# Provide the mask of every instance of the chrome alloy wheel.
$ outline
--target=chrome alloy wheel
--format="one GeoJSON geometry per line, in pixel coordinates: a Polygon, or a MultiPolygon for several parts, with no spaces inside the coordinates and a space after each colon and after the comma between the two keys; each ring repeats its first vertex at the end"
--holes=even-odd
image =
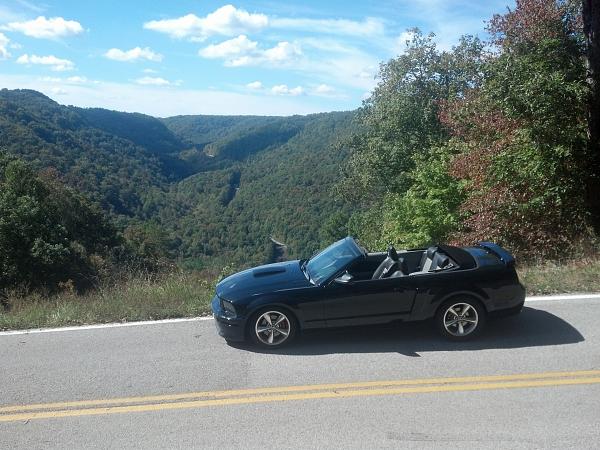
{"type": "Polygon", "coordinates": [[[443,323],[445,328],[448,333],[454,336],[461,337],[466,336],[473,332],[477,328],[479,321],[478,313],[475,308],[471,305],[467,303],[455,303],[446,310],[443,317],[443,323]]]}
{"type": "Polygon", "coordinates": [[[256,336],[260,342],[266,345],[273,346],[281,345],[285,341],[288,339],[291,329],[290,321],[286,315],[278,311],[267,311],[258,317],[255,324],[255,330],[256,336]]]}

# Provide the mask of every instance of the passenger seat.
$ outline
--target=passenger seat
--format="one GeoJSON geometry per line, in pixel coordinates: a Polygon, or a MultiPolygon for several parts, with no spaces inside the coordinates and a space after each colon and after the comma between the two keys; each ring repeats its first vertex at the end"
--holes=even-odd
{"type": "Polygon", "coordinates": [[[428,272],[432,270],[432,266],[434,261],[434,257],[435,257],[439,247],[433,246],[427,249],[424,253],[421,259],[418,272],[428,272]]]}
{"type": "Polygon", "coordinates": [[[432,246],[427,249],[423,254],[419,268],[419,270],[412,273],[424,273],[433,271],[444,268],[450,263],[449,257],[444,254],[440,252],[438,247],[432,246]]]}

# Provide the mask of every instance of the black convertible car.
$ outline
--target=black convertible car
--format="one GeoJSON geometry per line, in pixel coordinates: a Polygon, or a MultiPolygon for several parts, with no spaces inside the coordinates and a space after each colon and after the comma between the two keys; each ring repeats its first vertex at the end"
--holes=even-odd
{"type": "Polygon", "coordinates": [[[456,340],[467,340],[481,331],[488,316],[520,313],[525,297],[525,289],[519,282],[512,255],[497,244],[483,242],[471,247],[461,248],[443,245],[418,250],[396,251],[391,245],[387,252],[369,253],[350,236],[331,245],[312,258],[266,265],[236,273],[222,280],[217,286],[212,308],[219,334],[229,341],[251,340],[261,346],[272,348],[288,344],[300,330],[316,328],[387,323],[393,321],[414,321],[434,318],[437,327],[444,336],[456,340]]]}

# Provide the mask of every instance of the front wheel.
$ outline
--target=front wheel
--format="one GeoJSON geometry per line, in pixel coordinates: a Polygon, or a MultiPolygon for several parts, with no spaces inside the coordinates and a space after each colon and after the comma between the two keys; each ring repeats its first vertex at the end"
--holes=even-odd
{"type": "Polygon", "coordinates": [[[435,317],[436,325],[440,333],[446,338],[457,341],[462,341],[470,339],[474,337],[480,333],[485,325],[486,315],[485,311],[478,301],[467,298],[462,299],[454,299],[443,304],[439,309],[435,317]]]}
{"type": "Polygon", "coordinates": [[[275,307],[261,309],[253,315],[249,325],[249,334],[255,344],[265,348],[278,348],[283,346],[292,341],[297,331],[297,327],[295,319],[292,314],[283,309],[275,307]]]}

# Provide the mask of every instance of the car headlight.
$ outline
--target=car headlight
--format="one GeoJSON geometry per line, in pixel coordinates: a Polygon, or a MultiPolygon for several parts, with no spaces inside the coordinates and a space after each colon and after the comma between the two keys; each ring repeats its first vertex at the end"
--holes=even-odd
{"type": "Polygon", "coordinates": [[[237,316],[236,315],[236,312],[235,307],[232,303],[232,302],[225,300],[222,299],[221,302],[222,307],[226,315],[233,317],[237,316]]]}

